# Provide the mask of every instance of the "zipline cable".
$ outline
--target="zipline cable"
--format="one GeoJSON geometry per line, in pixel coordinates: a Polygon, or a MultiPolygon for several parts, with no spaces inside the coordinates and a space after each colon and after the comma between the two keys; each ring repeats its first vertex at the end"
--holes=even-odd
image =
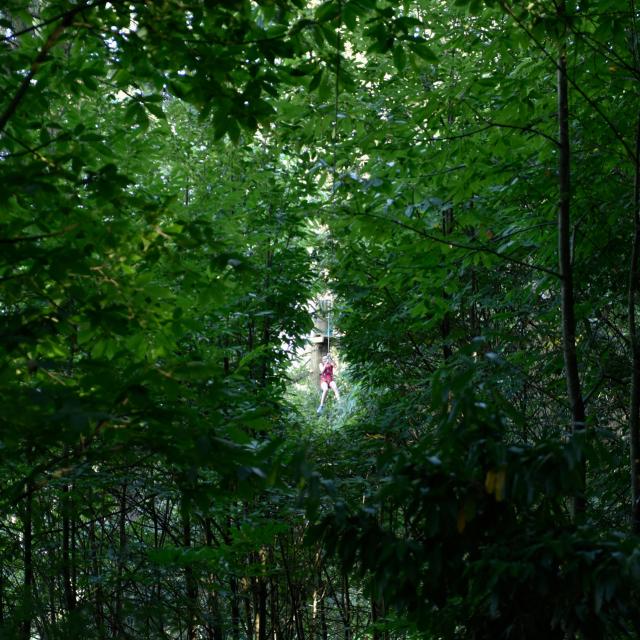
{"type": "MultiPolygon", "coordinates": [[[[336,193],[337,158],[338,123],[339,121],[339,108],[340,88],[339,79],[341,67],[341,55],[342,41],[341,37],[342,17],[342,0],[338,0],[338,23],[336,31],[337,38],[336,43],[335,76],[334,118],[332,132],[332,200],[336,193]]],[[[330,355],[331,321],[332,302],[331,298],[327,298],[327,354],[330,355]]],[[[335,244],[332,243],[332,251],[335,258],[335,244]]]]}

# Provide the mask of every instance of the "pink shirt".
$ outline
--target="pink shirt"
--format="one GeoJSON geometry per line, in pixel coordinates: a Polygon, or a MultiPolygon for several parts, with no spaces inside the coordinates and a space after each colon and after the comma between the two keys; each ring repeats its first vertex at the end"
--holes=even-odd
{"type": "Polygon", "coordinates": [[[333,381],[333,366],[331,363],[327,363],[324,368],[321,374],[321,380],[325,382],[329,383],[333,381]]]}

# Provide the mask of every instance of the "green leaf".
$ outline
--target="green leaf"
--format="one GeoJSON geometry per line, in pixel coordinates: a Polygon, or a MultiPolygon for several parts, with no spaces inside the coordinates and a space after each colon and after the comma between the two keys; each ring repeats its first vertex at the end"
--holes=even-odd
{"type": "Polygon", "coordinates": [[[161,106],[153,103],[146,102],[145,105],[146,109],[152,114],[161,120],[165,120],[166,118],[165,114],[161,106]]]}
{"type": "Polygon", "coordinates": [[[393,51],[393,60],[397,70],[401,72],[405,69],[406,65],[406,56],[403,45],[399,43],[394,46],[393,51]]]}
{"type": "Polygon", "coordinates": [[[331,21],[339,15],[341,6],[340,3],[334,0],[329,0],[315,9],[315,19],[320,22],[325,21],[331,21]]]}
{"type": "Polygon", "coordinates": [[[236,144],[239,142],[241,133],[237,121],[230,118],[227,123],[227,127],[226,132],[233,143],[236,144]]]}
{"type": "Polygon", "coordinates": [[[422,59],[428,62],[438,62],[438,57],[426,43],[419,42],[417,43],[410,43],[409,46],[410,50],[414,52],[418,56],[422,59]]]}
{"type": "Polygon", "coordinates": [[[323,77],[324,70],[321,68],[314,74],[309,84],[308,89],[311,92],[316,90],[320,84],[323,77]]]}
{"type": "Polygon", "coordinates": [[[338,35],[335,29],[328,25],[323,24],[320,27],[325,40],[329,44],[336,49],[339,45],[339,40],[338,35]]]}
{"type": "Polygon", "coordinates": [[[357,28],[358,17],[364,13],[364,9],[360,3],[356,0],[350,0],[342,7],[342,19],[347,28],[353,31],[357,28]]]}

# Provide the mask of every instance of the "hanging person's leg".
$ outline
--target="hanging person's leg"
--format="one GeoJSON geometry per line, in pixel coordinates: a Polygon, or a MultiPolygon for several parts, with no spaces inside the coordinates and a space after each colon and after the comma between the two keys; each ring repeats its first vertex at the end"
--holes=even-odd
{"type": "Polygon", "coordinates": [[[330,386],[330,387],[333,391],[336,398],[336,400],[339,400],[340,399],[340,395],[335,381],[331,381],[330,386]]]}
{"type": "Polygon", "coordinates": [[[318,415],[322,412],[324,403],[328,390],[329,386],[328,385],[325,381],[321,381],[321,386],[322,392],[320,404],[317,410],[318,415]]]}

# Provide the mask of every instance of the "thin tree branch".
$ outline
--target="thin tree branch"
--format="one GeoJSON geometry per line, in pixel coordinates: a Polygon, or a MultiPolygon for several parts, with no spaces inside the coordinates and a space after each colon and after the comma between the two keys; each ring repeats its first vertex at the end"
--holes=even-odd
{"type": "Polygon", "coordinates": [[[64,13],[55,16],[47,20],[45,20],[29,27],[16,32],[12,32],[10,35],[0,38],[0,43],[5,42],[12,41],[21,36],[37,30],[41,28],[45,27],[56,22],[60,19],[65,17],[66,13],[64,13]]]}
{"type": "Polygon", "coordinates": [[[555,222],[544,222],[538,224],[523,228],[514,230],[508,233],[496,235],[493,239],[496,241],[501,241],[516,235],[532,230],[551,226],[555,226],[555,222]]]}
{"type": "MultiPolygon", "coordinates": [[[[64,19],[69,12],[67,11],[19,31],[12,32],[10,35],[0,38],[0,43],[5,42],[12,41],[23,35],[27,34],[54,23],[61,19],[64,19]]],[[[111,1],[111,4],[118,4],[117,0],[99,0],[93,4],[89,3],[81,7],[76,7],[70,10],[75,15],[82,12],[107,3],[107,2],[111,1]]],[[[144,4],[144,0],[130,0],[128,4],[144,4]]]]}
{"type": "MultiPolygon", "coordinates": [[[[576,81],[571,78],[567,76],[567,81],[587,102],[596,113],[601,117],[624,148],[629,159],[635,163],[635,154],[621,133],[609,118],[599,106],[580,86],[576,81]]],[[[533,34],[515,14],[512,8],[505,2],[500,3],[503,8],[534,43],[539,49],[553,64],[556,70],[560,70],[557,60],[533,34]]]]}
{"type": "Polygon", "coordinates": [[[30,69],[4,112],[0,117],[0,132],[2,132],[10,119],[14,114],[27,91],[31,81],[46,58],[49,52],[60,38],[71,22],[76,12],[70,12],[46,40],[38,55],[32,64],[30,69]]]}
{"type": "Polygon", "coordinates": [[[489,127],[493,127],[511,129],[520,131],[526,133],[534,134],[542,137],[554,144],[557,147],[559,147],[559,143],[557,139],[533,127],[524,125],[519,125],[503,123],[499,123],[494,121],[487,121],[489,127]]]}
{"type": "Polygon", "coordinates": [[[539,266],[530,264],[508,255],[503,254],[484,245],[471,245],[458,242],[448,238],[442,238],[419,229],[398,220],[386,217],[369,212],[363,212],[350,214],[357,215],[379,219],[411,231],[423,237],[438,243],[474,252],[481,252],[493,255],[507,262],[521,266],[533,271],[539,271],[560,279],[560,274],[556,271],[539,266]]]}
{"type": "Polygon", "coordinates": [[[80,5],[71,9],[61,16],[62,19],[60,23],[52,32],[48,37],[42,46],[38,54],[32,63],[28,73],[24,77],[19,87],[3,113],[0,116],[0,133],[2,133],[11,117],[13,116],[26,93],[32,80],[46,59],[50,51],[56,44],[68,27],[71,26],[76,15],[84,11],[106,3],[109,0],[99,0],[92,4],[80,5]]]}
{"type": "Polygon", "coordinates": [[[5,132],[5,135],[16,142],[25,149],[24,151],[4,154],[5,155],[0,154],[0,158],[3,159],[15,158],[29,155],[33,155],[48,164],[52,164],[41,154],[37,152],[41,149],[45,148],[51,144],[64,139],[67,134],[61,134],[61,135],[35,147],[31,147],[25,143],[19,140],[5,132]]]}
{"type": "Polygon", "coordinates": [[[20,236],[12,238],[0,238],[0,244],[16,244],[22,242],[32,242],[47,238],[60,236],[65,234],[77,227],[77,224],[72,224],[59,231],[48,233],[29,236],[20,236]]]}

